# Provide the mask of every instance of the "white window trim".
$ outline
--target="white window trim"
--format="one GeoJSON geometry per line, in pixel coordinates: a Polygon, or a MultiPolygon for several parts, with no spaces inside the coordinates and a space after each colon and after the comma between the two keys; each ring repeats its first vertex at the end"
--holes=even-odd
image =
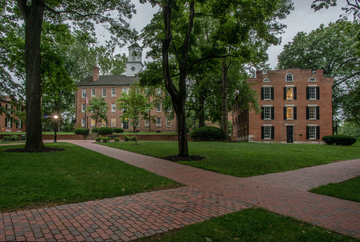
{"type": "MultiPolygon", "coordinates": [[[[264,128],[266,125],[266,127],[270,126],[274,126],[271,124],[263,124],[264,128]]],[[[246,127],[245,126],[245,128],[246,128],[246,127]]]]}
{"type": "Polygon", "coordinates": [[[95,97],[96,95],[96,89],[91,89],[91,97],[95,97]],[[94,95],[92,91],[92,90],[94,90],[94,95]]]}
{"type": "Polygon", "coordinates": [[[271,82],[269,78],[267,77],[265,78],[264,78],[263,82],[271,82]]]}
{"type": "Polygon", "coordinates": [[[293,104],[287,104],[289,105],[285,105],[285,107],[295,107],[295,105],[293,104]]]}
{"type": "Polygon", "coordinates": [[[309,100],[317,100],[316,93],[317,95],[316,91],[316,87],[318,86],[307,86],[310,87],[315,88],[314,95],[316,97],[310,97],[310,88],[309,91],[309,100]]]}
{"type": "Polygon", "coordinates": [[[271,107],[264,107],[264,120],[271,120],[271,111],[271,107]],[[265,108],[269,108],[269,115],[270,117],[266,118],[265,115],[265,108]]]}
{"type": "Polygon", "coordinates": [[[261,87],[272,87],[272,85],[264,85],[261,87]]]}
{"type": "Polygon", "coordinates": [[[116,104],[111,104],[111,112],[114,112],[112,113],[116,112],[116,104]],[[114,109],[113,111],[113,107],[114,105],[114,109]]]}
{"type": "Polygon", "coordinates": [[[263,107],[272,107],[274,105],[263,105],[263,107]]]}
{"type": "Polygon", "coordinates": [[[309,124],[306,126],[319,126],[316,124],[309,124]]]}
{"type": "Polygon", "coordinates": [[[150,125],[150,123],[148,119],[145,119],[145,127],[149,127],[150,125]]]}
{"type": "Polygon", "coordinates": [[[285,124],[285,126],[295,126],[295,124],[285,124]]]}
{"type": "Polygon", "coordinates": [[[296,87],[293,85],[285,85],[285,87],[296,87]]]}
{"type": "Polygon", "coordinates": [[[264,129],[264,139],[271,139],[271,130],[270,126],[263,126],[265,127],[264,129]],[[266,130],[265,132],[266,129],[265,128],[270,128],[269,129],[269,137],[265,137],[266,130]]]}
{"type": "Polygon", "coordinates": [[[111,127],[116,127],[116,118],[111,118],[111,127]],[[114,125],[112,121],[115,120],[114,125]]]}
{"type": "MultiPolygon", "coordinates": [[[[291,85],[286,85],[286,88],[292,88],[292,97],[294,97],[294,85],[289,86],[291,85]]],[[[294,99],[295,98],[288,99],[287,96],[287,89],[286,92],[286,100],[289,101],[293,101],[294,99]]]]}
{"type": "Polygon", "coordinates": [[[82,113],[85,113],[85,109],[86,109],[86,104],[81,104],[81,111],[82,113]],[[85,107],[85,109],[83,107],[85,107]],[[84,105],[85,105],[85,106],[84,105]]]}
{"type": "Polygon", "coordinates": [[[103,88],[102,91],[102,97],[105,97],[106,97],[106,93],[107,95],[106,91],[107,92],[106,89],[107,88],[103,88]],[[104,91],[105,89],[105,96],[104,95],[104,91]]]}
{"type": "Polygon", "coordinates": [[[315,140],[316,138],[316,126],[309,126],[309,140],[315,140]],[[310,127],[313,128],[314,128],[314,137],[310,137],[311,132],[310,131],[310,127]]]}
{"type": "Polygon", "coordinates": [[[86,122],[85,118],[81,118],[81,127],[86,127],[86,122]]]}
{"type": "Polygon", "coordinates": [[[82,89],[81,88],[82,92],[81,90],[82,96],[82,98],[85,98],[84,94],[84,90],[85,90],[85,94],[86,93],[86,89],[82,89]]]}
{"type": "Polygon", "coordinates": [[[314,114],[315,118],[310,118],[310,108],[309,111],[309,120],[317,120],[316,113],[316,106],[311,106],[309,107],[314,108],[314,114]]]}
{"type": "Polygon", "coordinates": [[[171,119],[166,119],[166,127],[171,127],[171,119]],[[170,121],[170,125],[168,125],[168,121],[170,121]]]}
{"type": "Polygon", "coordinates": [[[317,104],[308,104],[308,107],[317,107],[317,104]]]}
{"type": "Polygon", "coordinates": [[[156,127],[161,127],[161,118],[157,118],[156,121],[156,127]],[[158,119],[160,119],[160,123],[158,124],[157,120],[158,122],[158,119]]]}
{"type": "Polygon", "coordinates": [[[308,79],[308,82],[316,82],[316,79],[315,77],[311,77],[308,79]],[[310,81],[310,79],[312,79],[313,78],[315,81],[310,81]]]}
{"type": "Polygon", "coordinates": [[[156,105],[156,112],[161,112],[162,108],[162,107],[161,103],[159,103],[156,105]],[[160,110],[158,110],[157,105],[159,104],[160,106],[160,110]]]}
{"type": "Polygon", "coordinates": [[[287,116],[287,111],[288,113],[287,108],[290,107],[292,108],[292,118],[288,118],[285,120],[294,120],[294,105],[286,105],[286,118],[287,116]]]}
{"type": "Polygon", "coordinates": [[[111,97],[116,97],[116,90],[117,89],[113,88],[111,90],[111,97]],[[115,91],[113,94],[113,89],[115,91]]]}
{"type": "Polygon", "coordinates": [[[293,82],[293,81],[294,78],[292,73],[287,73],[285,76],[285,82],[289,82],[293,82]],[[287,76],[290,74],[292,78],[292,80],[290,81],[288,81],[287,78],[287,76]]]}
{"type": "Polygon", "coordinates": [[[91,119],[91,127],[95,127],[96,124],[94,119],[92,117],[91,119]],[[94,120],[94,125],[93,123],[94,120]]]}
{"type": "Polygon", "coordinates": [[[271,87],[264,87],[264,100],[271,100],[271,87]],[[265,93],[266,88],[269,88],[269,98],[266,98],[265,93]]]}

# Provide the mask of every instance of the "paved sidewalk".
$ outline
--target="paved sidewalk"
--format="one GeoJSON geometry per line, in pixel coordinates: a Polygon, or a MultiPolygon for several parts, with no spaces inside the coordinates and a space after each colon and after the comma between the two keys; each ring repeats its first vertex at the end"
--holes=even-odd
{"type": "Polygon", "coordinates": [[[191,167],[147,156],[132,153],[95,144],[91,141],[66,141],[120,160],[187,185],[189,187],[133,195],[42,209],[35,209],[4,214],[0,214],[0,241],[5,240],[88,240],[122,240],[126,241],[147,236],[201,221],[214,217],[253,206],[263,207],[277,213],[298,218],[304,221],[324,227],[330,230],[360,238],[360,203],[353,202],[310,193],[306,190],[333,182],[340,182],[360,175],[360,160],[351,160],[286,172],[246,178],[237,178],[191,167]]]}

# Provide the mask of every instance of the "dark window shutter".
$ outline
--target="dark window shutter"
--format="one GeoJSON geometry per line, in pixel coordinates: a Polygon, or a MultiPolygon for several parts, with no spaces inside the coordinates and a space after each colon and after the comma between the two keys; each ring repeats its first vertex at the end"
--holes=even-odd
{"type": "Polygon", "coordinates": [[[7,127],[7,118],[5,118],[5,127],[7,127]]]}
{"type": "Polygon", "coordinates": [[[271,139],[274,139],[274,126],[272,126],[271,129],[271,139]]]}
{"type": "Polygon", "coordinates": [[[23,123],[24,122],[20,121],[20,126],[21,130],[23,127],[23,123]]]}
{"type": "Polygon", "coordinates": [[[286,87],[283,88],[284,92],[283,90],[284,95],[283,93],[284,97],[284,100],[286,100],[286,87]]]}
{"type": "Polygon", "coordinates": [[[271,99],[274,100],[274,87],[271,87],[271,99]]]}
{"type": "Polygon", "coordinates": [[[274,107],[271,107],[271,119],[274,120],[274,107]]]}
{"type": "Polygon", "coordinates": [[[261,91],[261,100],[264,100],[264,88],[262,86],[261,91]]]}
{"type": "Polygon", "coordinates": [[[264,107],[261,107],[261,120],[265,119],[264,118],[264,107]]]}
{"type": "Polygon", "coordinates": [[[7,103],[5,108],[8,109],[8,106],[7,103]]]}
{"type": "Polygon", "coordinates": [[[306,107],[306,119],[309,120],[309,107],[306,107]]]}
{"type": "Polygon", "coordinates": [[[306,87],[306,99],[309,100],[309,87],[306,87]]]}
{"type": "Polygon", "coordinates": [[[244,113],[245,117],[245,123],[247,120],[247,111],[244,113]]]}
{"type": "Polygon", "coordinates": [[[297,120],[297,107],[293,107],[293,116],[294,120],[297,120]]]}
{"type": "Polygon", "coordinates": [[[318,125],[316,128],[316,139],[320,139],[320,128],[318,125]]]}
{"type": "Polygon", "coordinates": [[[309,139],[309,127],[307,125],[306,130],[306,139],[309,139]]]}
{"type": "Polygon", "coordinates": [[[319,107],[316,107],[316,119],[319,120],[320,118],[320,114],[319,107]]]}
{"type": "Polygon", "coordinates": [[[261,139],[264,139],[264,127],[262,125],[261,130],[261,139]]]}
{"type": "Polygon", "coordinates": [[[317,100],[320,100],[320,87],[316,87],[316,96],[317,100]]]}
{"type": "Polygon", "coordinates": [[[297,87],[293,87],[293,94],[294,100],[297,100],[297,87]]]}
{"type": "Polygon", "coordinates": [[[282,108],[284,109],[284,120],[286,120],[286,107],[282,108]]]}

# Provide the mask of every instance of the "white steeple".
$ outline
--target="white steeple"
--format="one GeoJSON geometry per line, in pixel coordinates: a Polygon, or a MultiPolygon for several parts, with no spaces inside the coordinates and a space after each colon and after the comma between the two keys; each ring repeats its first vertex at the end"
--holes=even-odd
{"type": "Polygon", "coordinates": [[[129,55],[128,60],[126,64],[126,72],[127,72],[126,76],[133,76],[142,70],[143,66],[142,61],[142,48],[136,43],[135,43],[128,47],[129,51],[129,55]]]}

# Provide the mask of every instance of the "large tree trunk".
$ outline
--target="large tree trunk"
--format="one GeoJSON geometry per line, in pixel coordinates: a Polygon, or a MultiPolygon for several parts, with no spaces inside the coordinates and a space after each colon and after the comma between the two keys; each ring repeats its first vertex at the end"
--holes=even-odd
{"type": "Polygon", "coordinates": [[[25,21],[25,55],[26,77],[26,109],[27,113],[26,118],[26,130],[27,136],[25,148],[32,149],[40,149],[44,147],[42,140],[41,106],[41,88],[40,65],[41,61],[40,56],[40,50],[41,34],[45,1],[43,0],[31,1],[31,6],[27,6],[26,1],[22,0],[17,0],[18,4],[25,21]]]}
{"type": "Polygon", "coordinates": [[[226,60],[225,58],[222,62],[222,123],[221,127],[223,132],[223,136],[224,140],[229,140],[228,127],[228,116],[227,97],[227,79],[228,65],[226,64],[226,60]]]}

